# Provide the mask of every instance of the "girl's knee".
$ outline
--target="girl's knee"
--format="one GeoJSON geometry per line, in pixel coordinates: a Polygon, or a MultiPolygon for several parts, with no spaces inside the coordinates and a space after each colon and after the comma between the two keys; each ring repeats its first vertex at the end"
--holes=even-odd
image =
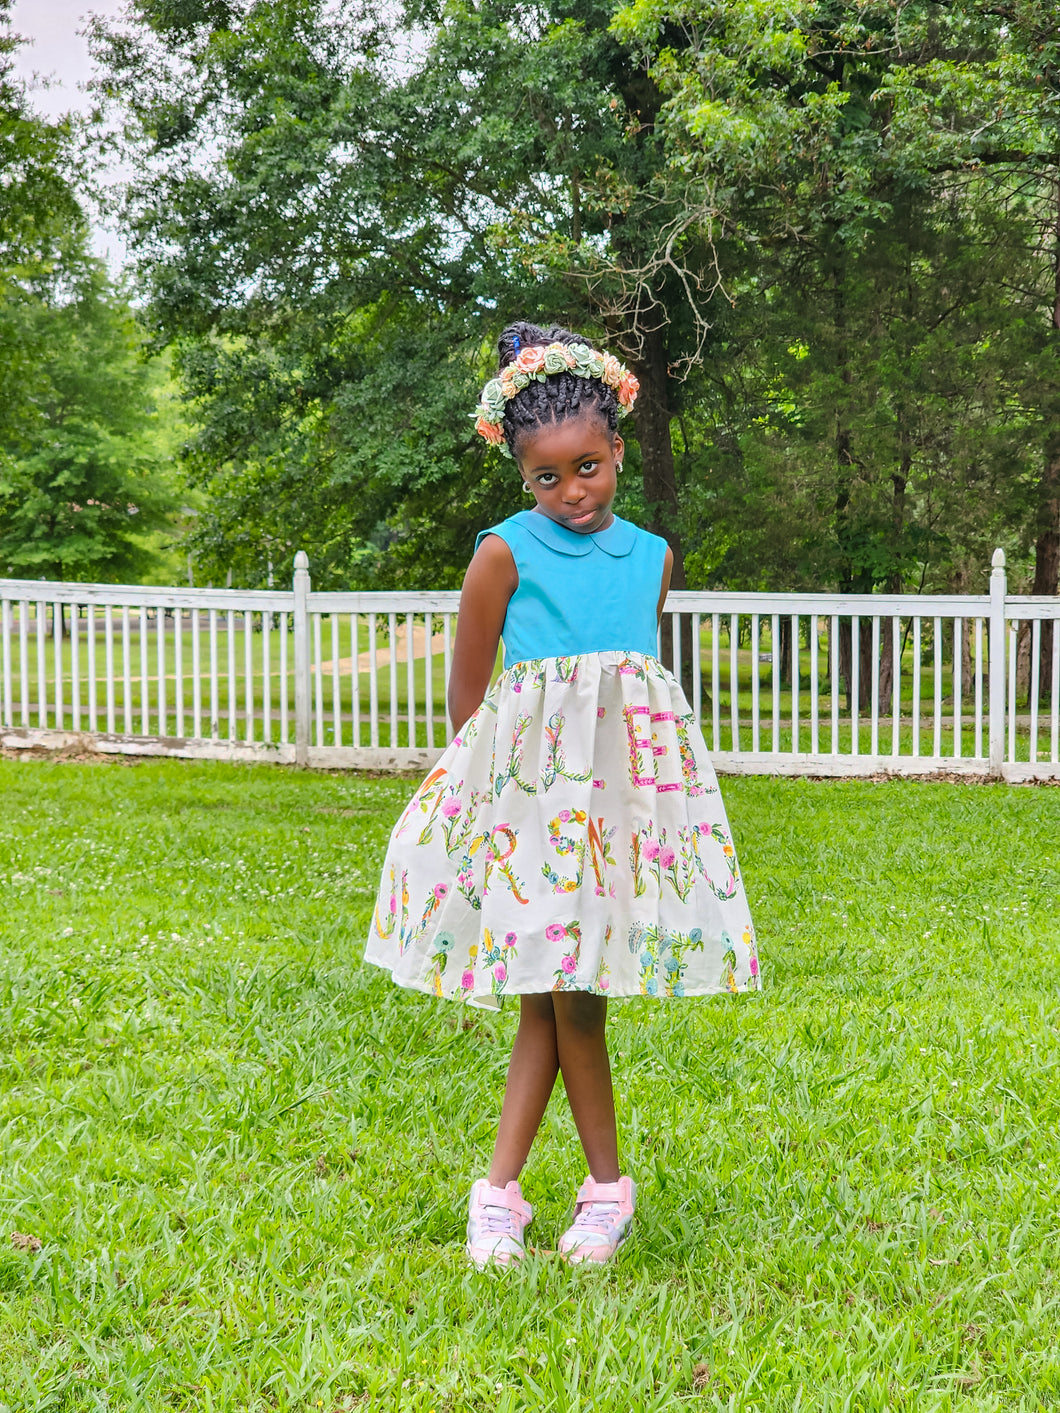
{"type": "Polygon", "coordinates": [[[523,994],[520,998],[520,1021],[531,1025],[542,1024],[555,1025],[555,1013],[551,992],[523,994]]]}
{"type": "Polygon", "coordinates": [[[603,1031],[606,1023],[607,1003],[606,998],[582,992],[555,993],[554,1000],[557,1023],[568,1029],[588,1035],[603,1031]]]}

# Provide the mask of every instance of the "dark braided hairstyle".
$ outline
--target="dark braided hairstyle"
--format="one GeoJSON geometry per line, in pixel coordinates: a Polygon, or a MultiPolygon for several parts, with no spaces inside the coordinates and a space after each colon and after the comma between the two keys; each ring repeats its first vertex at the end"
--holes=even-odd
{"type": "MultiPolygon", "coordinates": [[[[618,401],[616,391],[598,378],[583,378],[567,370],[546,377],[543,381],[534,380],[507,402],[502,425],[506,441],[513,455],[518,458],[524,438],[544,425],[565,421],[588,413],[596,417],[613,438],[618,424],[618,401]]],[[[567,344],[584,343],[593,346],[593,341],[559,326],[546,329],[526,322],[514,322],[505,328],[498,342],[499,370],[514,362],[521,349],[555,343],[567,344]]]]}

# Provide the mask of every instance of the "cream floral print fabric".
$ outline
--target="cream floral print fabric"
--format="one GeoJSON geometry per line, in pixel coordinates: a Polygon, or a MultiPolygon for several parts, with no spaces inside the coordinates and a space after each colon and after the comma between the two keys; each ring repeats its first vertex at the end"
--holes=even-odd
{"type": "Polygon", "coordinates": [[[678,682],[654,657],[632,652],[607,651],[518,662],[507,670],[409,802],[391,837],[366,954],[404,987],[495,1008],[506,995],[576,989],[614,997],[637,995],[668,998],[757,989],[760,980],[754,932],[724,806],[702,736],[678,682]]]}

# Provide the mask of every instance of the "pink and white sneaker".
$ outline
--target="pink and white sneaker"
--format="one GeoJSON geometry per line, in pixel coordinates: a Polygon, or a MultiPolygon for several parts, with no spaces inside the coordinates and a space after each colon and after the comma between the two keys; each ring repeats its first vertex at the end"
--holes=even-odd
{"type": "Polygon", "coordinates": [[[558,1243],[559,1254],[572,1263],[588,1262],[603,1263],[611,1259],[630,1232],[635,1207],[636,1187],[631,1178],[624,1176],[614,1183],[597,1183],[590,1175],[578,1190],[573,1222],[558,1243]]]}
{"type": "Polygon", "coordinates": [[[466,1248],[469,1258],[480,1269],[492,1263],[504,1266],[522,1259],[525,1255],[524,1231],[532,1219],[532,1206],[523,1198],[518,1180],[512,1180],[504,1187],[494,1187],[484,1178],[473,1183],[470,1196],[466,1248]]]}

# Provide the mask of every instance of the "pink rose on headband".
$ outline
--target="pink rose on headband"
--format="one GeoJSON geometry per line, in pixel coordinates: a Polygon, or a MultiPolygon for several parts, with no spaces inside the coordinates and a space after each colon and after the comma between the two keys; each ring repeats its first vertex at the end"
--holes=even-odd
{"type": "Polygon", "coordinates": [[[627,373],[618,384],[617,391],[618,400],[623,407],[631,408],[639,392],[639,380],[631,374],[627,373]]]}
{"type": "Polygon", "coordinates": [[[610,387],[617,389],[623,377],[623,367],[617,358],[610,354],[604,354],[603,359],[603,366],[602,381],[610,387]]]}
{"type": "Polygon", "coordinates": [[[540,372],[544,369],[545,357],[545,350],[539,346],[523,347],[514,361],[514,365],[519,371],[529,374],[540,372]]]}
{"type": "Polygon", "coordinates": [[[503,430],[500,425],[488,421],[480,414],[475,422],[475,430],[492,445],[500,445],[504,440],[503,430]]]}

